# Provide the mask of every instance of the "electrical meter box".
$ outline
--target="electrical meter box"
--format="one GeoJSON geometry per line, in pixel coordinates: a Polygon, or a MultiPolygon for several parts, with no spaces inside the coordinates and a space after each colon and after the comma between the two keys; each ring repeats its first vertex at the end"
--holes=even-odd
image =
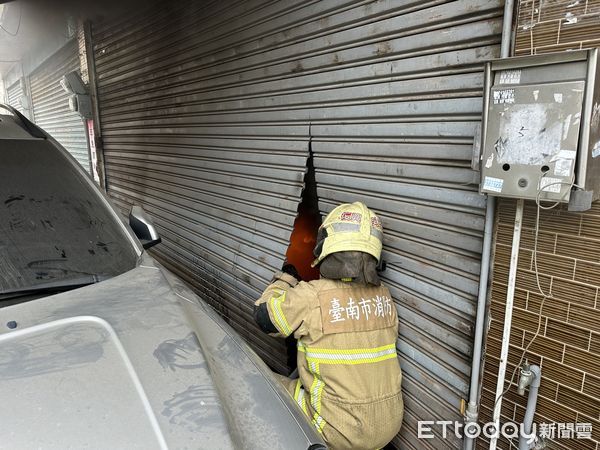
{"type": "Polygon", "coordinates": [[[495,196],[568,202],[572,210],[584,210],[590,208],[592,201],[600,198],[600,92],[598,66],[598,49],[511,58],[491,61],[486,65],[482,130],[481,177],[480,192],[495,196]]]}

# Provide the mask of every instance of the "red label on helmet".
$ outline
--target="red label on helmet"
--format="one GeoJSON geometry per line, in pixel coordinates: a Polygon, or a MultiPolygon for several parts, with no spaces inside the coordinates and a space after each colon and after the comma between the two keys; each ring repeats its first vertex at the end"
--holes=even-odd
{"type": "Polygon", "coordinates": [[[382,225],[380,220],[377,216],[373,216],[371,219],[371,223],[372,227],[373,227],[380,230],[382,229],[382,225]]]}
{"type": "Polygon", "coordinates": [[[350,212],[342,212],[340,216],[340,221],[344,221],[360,223],[362,219],[362,215],[360,213],[350,212]]]}

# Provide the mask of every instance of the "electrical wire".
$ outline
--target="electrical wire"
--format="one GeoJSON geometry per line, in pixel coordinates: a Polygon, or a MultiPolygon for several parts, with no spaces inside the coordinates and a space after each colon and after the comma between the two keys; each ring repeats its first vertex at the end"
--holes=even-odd
{"type": "MultiPolygon", "coordinates": [[[[553,298],[551,293],[546,294],[542,289],[539,276],[537,253],[539,233],[540,210],[550,210],[555,208],[562,202],[573,187],[582,188],[574,183],[574,176],[570,182],[558,181],[541,186],[542,179],[546,176],[547,171],[540,178],[539,186],[536,196],[536,218],[534,236],[533,261],[537,287],[539,292],[542,296],[538,316],[538,325],[535,333],[523,351],[519,360],[512,373],[508,386],[497,398],[494,404],[493,412],[495,410],[499,402],[511,388],[517,371],[521,365],[529,349],[540,333],[541,329],[543,308],[546,300],[553,298]],[[543,206],[540,199],[541,193],[549,187],[555,185],[568,185],[569,187],[560,198],[558,201],[549,206],[543,206]]],[[[515,445],[509,440],[511,447],[515,445]]]]}
{"type": "Polygon", "coordinates": [[[22,20],[23,6],[21,2],[20,4],[19,13],[19,17],[17,27],[15,33],[11,32],[5,28],[0,24],[0,29],[2,30],[9,35],[14,37],[17,36],[20,30],[22,20]]]}

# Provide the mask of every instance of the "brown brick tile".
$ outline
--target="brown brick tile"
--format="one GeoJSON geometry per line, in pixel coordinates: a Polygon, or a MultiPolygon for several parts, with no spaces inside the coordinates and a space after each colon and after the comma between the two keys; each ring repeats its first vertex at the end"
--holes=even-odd
{"type": "Polygon", "coordinates": [[[576,264],[575,275],[575,280],[581,282],[595,285],[600,287],[600,264],[592,263],[582,260],[578,260],[576,264]]]}
{"type": "MultiPolygon", "coordinates": [[[[488,374],[492,377],[495,377],[498,371],[499,363],[499,357],[500,353],[498,350],[497,352],[491,351],[486,351],[486,357],[484,363],[484,374],[488,374]]],[[[489,348],[490,340],[486,343],[486,348],[489,348]]],[[[497,348],[500,349],[499,345],[497,348]]]]}
{"type": "Polygon", "coordinates": [[[491,303],[490,304],[490,315],[493,320],[503,321],[505,305],[504,303],[493,298],[491,303]]]}
{"type": "MultiPolygon", "coordinates": [[[[556,298],[549,299],[547,298],[544,302],[542,313],[542,315],[551,318],[561,321],[566,322],[568,317],[569,303],[556,298]]],[[[541,295],[530,292],[528,298],[528,310],[537,314],[540,310],[541,302],[543,297],[541,295]]]]}
{"type": "MultiPolygon", "coordinates": [[[[561,51],[567,51],[578,50],[582,47],[580,42],[575,42],[573,43],[568,43],[547,45],[535,47],[533,50],[533,54],[538,54],[551,53],[561,51]]],[[[527,55],[531,55],[529,46],[519,49],[519,51],[515,53],[516,56],[527,55]]]]}
{"type": "Polygon", "coordinates": [[[491,314],[493,318],[490,322],[490,327],[487,336],[488,339],[492,339],[501,340],[502,338],[503,328],[502,323],[501,321],[496,319],[494,313],[491,314]]]}
{"type": "Polygon", "coordinates": [[[590,214],[590,210],[585,214],[583,214],[581,228],[581,235],[585,237],[591,238],[600,239],[600,212],[593,208],[594,215],[590,214]]]}
{"type": "MultiPolygon", "coordinates": [[[[583,385],[583,393],[600,400],[600,378],[591,374],[587,373],[583,385]]],[[[600,410],[598,412],[600,415],[600,410]]]]}
{"type": "MultiPolygon", "coordinates": [[[[491,377],[490,380],[493,380],[493,389],[495,389],[497,376],[499,365],[499,359],[501,352],[502,341],[494,338],[489,338],[486,344],[486,352],[485,373],[487,377],[491,377]]],[[[524,349],[515,345],[512,339],[509,347],[509,351],[506,371],[507,375],[507,382],[511,377],[514,370],[520,359],[524,349]]],[[[530,363],[539,365],[541,358],[540,356],[533,353],[527,352],[524,359],[527,358],[530,363]]],[[[512,381],[516,382],[516,378],[512,381]]]]}
{"type": "Polygon", "coordinates": [[[574,304],[571,304],[568,318],[568,322],[583,328],[586,328],[595,332],[600,332],[600,310],[586,307],[574,304]]]}
{"type": "MultiPolygon", "coordinates": [[[[496,246],[496,251],[494,257],[494,267],[501,266],[510,267],[511,254],[512,248],[508,245],[498,243],[496,246]]],[[[533,252],[525,249],[521,248],[519,252],[518,263],[517,265],[519,269],[532,270],[532,256],[533,252]]]]}
{"type": "Polygon", "coordinates": [[[571,257],[579,259],[583,259],[590,262],[600,262],[600,240],[591,239],[577,236],[558,235],[556,246],[556,253],[567,257],[571,257]]]}
{"type": "MultiPolygon", "coordinates": [[[[524,396],[519,395],[517,391],[517,387],[513,385],[506,393],[504,397],[505,401],[518,405],[520,407],[525,408],[527,403],[527,395],[522,395],[524,396]]],[[[515,383],[517,383],[519,374],[515,375],[515,383]]],[[[507,374],[507,383],[509,378],[511,374],[507,374]]],[[[506,388],[508,384],[506,384],[505,387],[506,388]]]]}
{"type": "Polygon", "coordinates": [[[598,288],[594,286],[567,280],[560,278],[555,278],[552,283],[552,296],[559,299],[570,302],[594,308],[596,302],[597,292],[598,288]]]}
{"type": "Polygon", "coordinates": [[[590,348],[590,352],[596,354],[600,355],[600,334],[594,333],[592,333],[591,343],[590,348]]]}
{"type": "Polygon", "coordinates": [[[565,19],[562,24],[560,32],[559,43],[564,43],[582,40],[583,36],[597,36],[598,32],[600,32],[600,25],[598,24],[599,18],[595,13],[590,15],[585,15],[579,16],[576,23],[567,24],[565,19]]]}
{"type": "Polygon", "coordinates": [[[502,436],[500,436],[497,441],[497,448],[501,450],[511,450],[511,446],[509,441],[505,438],[502,436]]]}
{"type": "MultiPolygon", "coordinates": [[[[507,286],[496,281],[492,282],[491,296],[493,301],[499,304],[504,305],[506,304],[507,290],[507,286]]],[[[519,288],[515,288],[514,301],[514,306],[523,309],[527,309],[527,305],[528,291],[519,288]]]]}
{"type": "Polygon", "coordinates": [[[585,1],[576,2],[572,0],[568,0],[568,2],[562,1],[547,1],[543,2],[540,11],[539,17],[540,21],[557,20],[555,19],[561,20],[565,19],[566,13],[570,13],[575,17],[580,17],[584,15],[586,3],[585,1]],[[570,4],[574,5],[568,8],[566,8],[570,4]]]}
{"type": "MultiPolygon", "coordinates": [[[[567,343],[570,345],[578,347],[584,350],[588,350],[591,336],[591,332],[589,330],[585,330],[563,322],[556,321],[552,319],[547,320],[545,336],[558,341],[567,343]]],[[[549,299],[549,303],[553,302],[549,299]]]]}
{"type": "MultiPolygon", "coordinates": [[[[578,235],[579,233],[582,217],[582,213],[569,212],[566,203],[556,208],[548,210],[540,210],[540,216],[539,223],[541,231],[551,232],[569,235],[578,235]]],[[[533,230],[535,229],[536,207],[535,203],[527,203],[525,214],[529,219],[525,225],[533,230]]]]}
{"type": "MultiPolygon", "coordinates": [[[[537,331],[539,322],[540,320],[538,314],[523,310],[515,308],[513,310],[512,326],[525,331],[528,331],[533,334],[537,331]]],[[[542,317],[541,332],[543,334],[544,325],[546,319],[542,317]]]]}
{"type": "Polygon", "coordinates": [[[539,396],[536,411],[536,423],[545,422],[552,421],[550,422],[571,423],[576,421],[576,412],[564,407],[564,404],[550,400],[544,397],[539,396]]]}
{"type": "Polygon", "coordinates": [[[587,5],[586,12],[587,14],[600,13],[600,0],[587,0],[587,5]]]}
{"type": "Polygon", "coordinates": [[[584,439],[572,439],[562,438],[549,442],[547,448],[551,450],[596,450],[596,442],[590,440],[584,439]]]}
{"type": "Polygon", "coordinates": [[[590,417],[583,414],[578,414],[577,421],[579,423],[590,423],[592,426],[592,440],[600,442],[600,421],[596,419],[590,417]]]}
{"type": "Polygon", "coordinates": [[[498,199],[497,208],[497,214],[496,216],[500,224],[510,224],[511,227],[514,222],[515,214],[517,201],[514,199],[504,198],[502,197],[498,199]]]}
{"type": "Polygon", "coordinates": [[[542,274],[551,275],[558,275],[562,278],[567,279],[573,279],[575,270],[575,260],[571,258],[567,258],[557,255],[537,252],[537,257],[532,259],[531,270],[535,271],[535,261],[537,260],[538,271],[542,274]]]}
{"type": "MultiPolygon", "coordinates": [[[[509,349],[508,362],[507,364],[510,368],[510,372],[511,374],[516,365],[519,364],[524,348],[518,348],[511,345],[509,349]]],[[[530,364],[534,364],[541,365],[541,356],[532,350],[534,343],[528,352],[524,356],[522,361],[527,360],[530,364]]],[[[514,381],[516,384],[516,375],[514,381]]],[[[533,335],[529,335],[530,338],[533,335]]],[[[507,374],[509,371],[507,368],[507,374]]]]}
{"type": "MultiPolygon", "coordinates": [[[[517,273],[516,287],[536,293],[539,293],[539,290],[535,273],[529,271],[519,270],[517,273]]],[[[541,274],[539,276],[539,283],[544,293],[550,293],[550,287],[551,277],[541,274]]]]}
{"type": "Polygon", "coordinates": [[[517,9],[517,22],[521,28],[522,27],[525,26],[525,28],[537,22],[538,14],[534,14],[534,9],[535,1],[519,1],[517,9]]]}
{"type": "MultiPolygon", "coordinates": [[[[540,356],[552,359],[558,362],[562,361],[565,347],[563,343],[549,339],[543,336],[539,335],[531,345],[529,351],[540,356]]],[[[526,333],[524,339],[525,345],[526,347],[533,337],[533,333],[526,333]]]]}
{"type": "MultiPolygon", "coordinates": [[[[483,437],[479,437],[476,441],[475,445],[475,449],[478,450],[488,450],[489,448],[489,441],[483,437]]],[[[488,423],[486,422],[481,422],[484,423],[488,423]]]]}
{"type": "MultiPolygon", "coordinates": [[[[555,253],[555,245],[557,240],[557,236],[555,233],[544,230],[540,230],[538,234],[537,249],[538,252],[555,253]]],[[[534,250],[535,238],[535,234],[533,229],[523,229],[520,243],[522,248],[530,250],[534,250]]],[[[572,255],[563,255],[566,256],[574,256],[572,255]]]]}
{"type": "Polygon", "coordinates": [[[565,365],[546,358],[542,362],[542,385],[545,383],[546,379],[553,380],[576,390],[581,390],[583,383],[584,376],[583,372],[574,369],[565,365]]]}
{"type": "MultiPolygon", "coordinates": [[[[528,301],[529,293],[528,291],[517,288],[515,288],[514,299],[514,303],[515,307],[525,310],[529,310],[528,305],[528,301]]],[[[534,308],[529,311],[536,312],[535,308],[534,308]]]]}
{"type": "Polygon", "coordinates": [[[543,47],[539,47],[535,49],[535,54],[541,54],[554,52],[565,51],[570,51],[577,50],[581,49],[581,42],[571,42],[552,45],[543,47]]]}
{"type": "Polygon", "coordinates": [[[591,397],[582,393],[576,391],[565,386],[559,386],[557,399],[558,403],[565,405],[575,410],[583,413],[592,417],[598,417],[600,410],[600,399],[591,397]]]}
{"type": "Polygon", "coordinates": [[[523,421],[526,409],[526,407],[524,407],[517,405],[515,409],[515,423],[522,423],[523,421]]]}
{"type": "Polygon", "coordinates": [[[588,352],[572,347],[567,347],[564,357],[563,363],[568,366],[573,368],[594,374],[600,373],[600,355],[588,352]]]}
{"type": "Polygon", "coordinates": [[[498,265],[494,264],[492,275],[493,278],[496,283],[507,285],[508,281],[508,274],[509,270],[508,266],[500,264],[498,265]]]}
{"type": "Polygon", "coordinates": [[[497,301],[502,301],[499,299],[505,299],[506,297],[507,290],[507,286],[494,279],[491,286],[491,295],[498,298],[499,300],[497,301]]]}
{"type": "MultiPolygon", "coordinates": [[[[503,331],[503,319],[500,321],[496,320],[492,320],[490,324],[490,330],[488,336],[491,339],[495,339],[500,342],[502,341],[503,331]]],[[[515,327],[511,327],[510,343],[519,347],[523,346],[522,345],[523,337],[523,331],[515,327]]],[[[495,347],[493,347],[494,342],[490,341],[492,345],[491,349],[495,347]]],[[[500,350],[498,349],[497,355],[500,356],[500,350]]]]}
{"type": "MultiPolygon", "coordinates": [[[[560,21],[557,20],[548,22],[537,24],[529,30],[532,42],[534,48],[547,45],[551,45],[556,44],[558,40],[557,38],[559,29],[560,21]]],[[[529,42],[527,45],[531,45],[529,42]]]]}
{"type": "MultiPolygon", "coordinates": [[[[557,393],[558,387],[558,383],[554,382],[547,378],[543,374],[541,384],[539,388],[539,394],[551,400],[556,400],[557,393]]],[[[543,368],[541,372],[543,373],[543,368]]]]}

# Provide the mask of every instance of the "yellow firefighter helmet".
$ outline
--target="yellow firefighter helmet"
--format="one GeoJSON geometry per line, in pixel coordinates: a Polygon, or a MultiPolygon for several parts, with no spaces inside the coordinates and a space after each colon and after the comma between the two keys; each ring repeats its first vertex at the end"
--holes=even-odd
{"type": "Polygon", "coordinates": [[[314,252],[316,259],[312,262],[313,267],[319,264],[324,258],[333,253],[345,251],[359,251],[372,255],[379,262],[382,250],[383,230],[380,219],[362,201],[340,205],[328,214],[320,227],[314,252]]]}

